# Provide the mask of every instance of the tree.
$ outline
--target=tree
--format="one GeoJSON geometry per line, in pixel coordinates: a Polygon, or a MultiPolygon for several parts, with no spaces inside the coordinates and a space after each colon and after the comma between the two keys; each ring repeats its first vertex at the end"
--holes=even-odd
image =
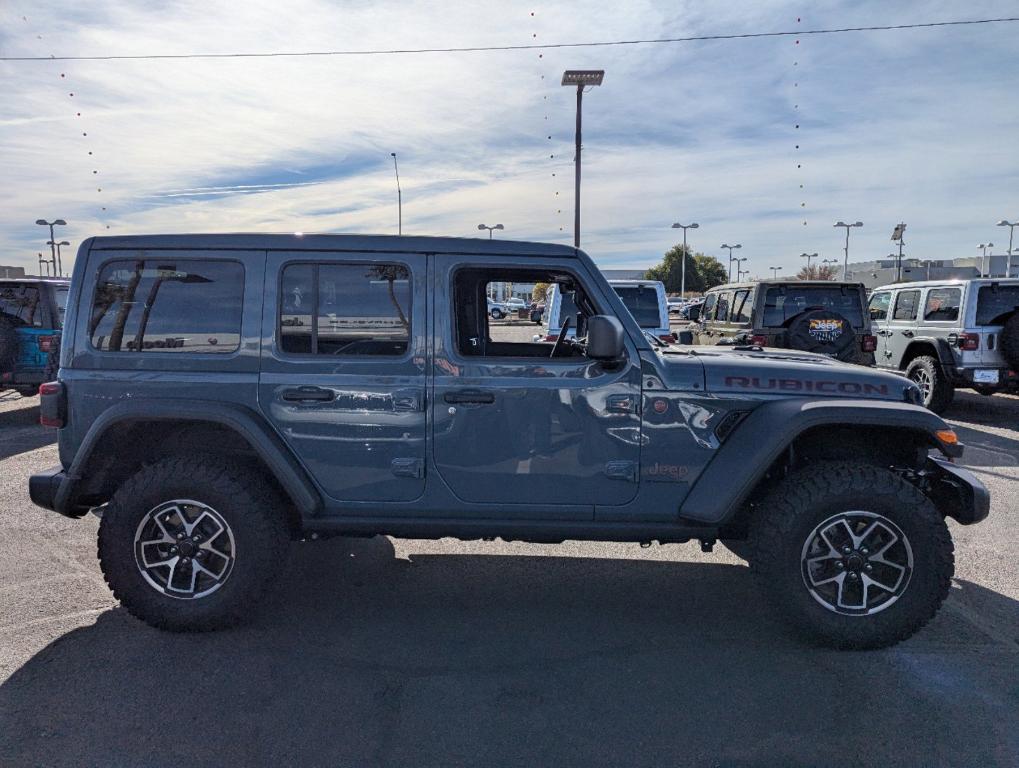
{"type": "Polygon", "coordinates": [[[548,283],[543,282],[539,282],[534,285],[532,296],[532,301],[536,303],[540,303],[546,300],[548,290],[550,286],[548,283]]]}
{"type": "Polygon", "coordinates": [[[837,268],[831,265],[825,264],[820,265],[813,265],[801,268],[796,277],[802,280],[835,280],[837,276],[838,272],[837,268]]]}
{"type": "Polygon", "coordinates": [[[713,257],[702,254],[692,254],[688,246],[685,254],[682,245],[676,245],[664,254],[663,262],[645,272],[645,279],[662,281],[668,293],[677,293],[681,291],[683,262],[684,256],[686,263],[686,292],[701,293],[716,285],[726,282],[726,273],[721,263],[713,257]]]}

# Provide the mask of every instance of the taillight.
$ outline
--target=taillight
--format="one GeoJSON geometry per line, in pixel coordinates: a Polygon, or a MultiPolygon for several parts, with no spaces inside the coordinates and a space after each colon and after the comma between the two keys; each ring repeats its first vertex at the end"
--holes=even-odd
{"type": "Polygon", "coordinates": [[[545,342],[553,342],[557,341],[558,336],[555,334],[548,334],[544,339],[545,342]]]}
{"type": "Polygon", "coordinates": [[[861,342],[861,349],[863,352],[872,353],[876,351],[877,347],[877,338],[872,335],[863,335],[861,342]]]}
{"type": "Polygon", "coordinates": [[[767,346],[768,340],[767,335],[761,334],[755,334],[750,337],[750,344],[754,346],[758,346],[763,347],[767,346]]]}
{"type": "Polygon", "coordinates": [[[976,333],[963,333],[958,335],[957,342],[959,348],[965,351],[975,351],[980,349],[980,336],[976,333]]]}
{"type": "Polygon", "coordinates": [[[672,333],[667,334],[660,334],[658,338],[663,341],[667,343],[675,343],[677,340],[677,336],[672,333]]]}
{"type": "Polygon", "coordinates": [[[54,342],[56,337],[49,335],[46,335],[37,337],[38,346],[40,351],[48,353],[54,350],[54,342]]]}
{"type": "Polygon", "coordinates": [[[49,427],[63,428],[66,423],[66,402],[64,385],[59,381],[43,383],[39,388],[40,400],[40,424],[49,427]]]}

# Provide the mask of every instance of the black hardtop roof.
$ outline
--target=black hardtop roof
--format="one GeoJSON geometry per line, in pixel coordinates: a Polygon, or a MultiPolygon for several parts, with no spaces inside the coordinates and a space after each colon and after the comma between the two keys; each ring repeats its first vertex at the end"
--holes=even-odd
{"type": "Polygon", "coordinates": [[[712,287],[709,291],[715,291],[751,288],[758,285],[769,287],[777,286],[798,287],[814,287],[818,286],[827,287],[838,287],[863,288],[863,283],[856,281],[821,280],[776,279],[770,278],[758,280],[728,283],[712,287]]]}
{"type": "Polygon", "coordinates": [[[375,252],[401,252],[471,254],[516,256],[557,256],[576,257],[577,251],[571,246],[534,242],[477,238],[344,234],[288,234],[235,233],[231,234],[180,234],[105,236],[95,237],[91,242],[91,249],[191,249],[212,248],[224,250],[329,250],[375,252]]]}

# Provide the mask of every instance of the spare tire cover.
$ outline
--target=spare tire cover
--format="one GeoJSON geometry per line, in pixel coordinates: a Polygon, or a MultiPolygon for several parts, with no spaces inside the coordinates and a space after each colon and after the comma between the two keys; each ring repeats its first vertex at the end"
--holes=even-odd
{"type": "Polygon", "coordinates": [[[855,332],[850,322],[838,312],[822,309],[815,309],[806,311],[794,317],[790,322],[786,336],[788,348],[804,351],[825,354],[846,362],[853,362],[858,358],[855,332]]]}
{"type": "Polygon", "coordinates": [[[14,324],[7,317],[0,315],[0,372],[9,372],[13,370],[17,362],[18,356],[18,340],[14,324]]]}
{"type": "Polygon", "coordinates": [[[999,340],[999,345],[1002,353],[1012,370],[1019,371],[1019,312],[1016,312],[1007,320],[1000,334],[999,340]]]}

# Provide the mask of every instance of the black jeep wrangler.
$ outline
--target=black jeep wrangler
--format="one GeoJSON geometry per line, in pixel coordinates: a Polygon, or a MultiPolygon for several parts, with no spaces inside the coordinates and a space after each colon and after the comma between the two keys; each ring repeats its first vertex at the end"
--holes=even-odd
{"type": "Polygon", "coordinates": [[[748,560],[766,595],[806,636],[839,647],[878,648],[910,636],[932,617],[949,592],[954,553],[945,517],[970,525],[988,515],[989,495],[977,479],[953,463],[963,449],[945,421],[919,405],[918,387],[904,378],[823,357],[756,347],[683,347],[649,339],[589,258],[574,248],[523,242],[414,237],[199,235],[98,238],[83,243],[76,261],[58,379],[42,386],[42,419],[59,428],[60,465],[30,478],[35,503],[71,517],[100,514],[98,550],[102,571],[118,599],[134,615],[160,628],[205,631],[247,618],[280,575],[290,539],[334,534],[517,539],[544,543],[572,539],[725,545],[748,560]],[[552,341],[532,340],[525,327],[492,322],[486,305],[493,283],[552,283],[578,310],[552,341]]]}

